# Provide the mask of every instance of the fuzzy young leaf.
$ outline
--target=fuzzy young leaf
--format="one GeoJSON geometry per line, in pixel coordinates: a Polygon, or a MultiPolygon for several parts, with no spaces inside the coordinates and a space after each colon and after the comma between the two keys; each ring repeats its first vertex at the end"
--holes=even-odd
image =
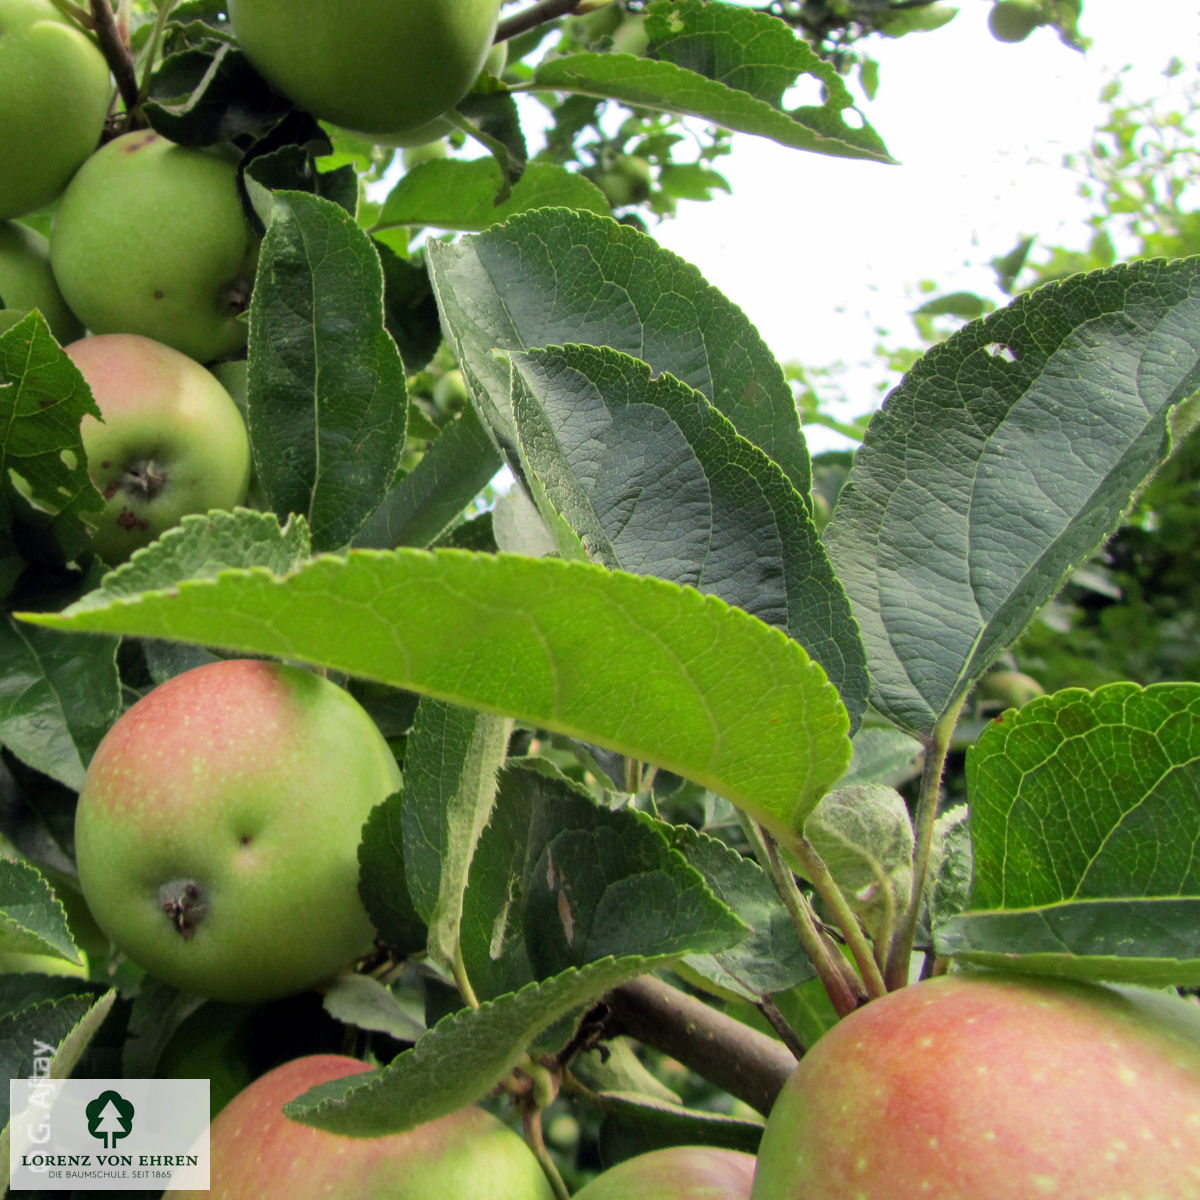
{"type": "Polygon", "coordinates": [[[736,431],[776,461],[801,495],[807,495],[811,477],[809,459],[792,394],[777,363],[745,315],[687,263],[636,230],[595,214],[556,209],[523,214],[487,231],[453,243],[433,242],[428,249],[429,270],[449,336],[485,418],[519,470],[509,395],[509,367],[495,351],[507,352],[574,343],[607,346],[647,362],[655,373],[668,372],[703,394],[730,420],[736,431]]]}
{"type": "Polygon", "coordinates": [[[898,725],[919,734],[927,734],[1118,523],[1130,499],[1169,451],[1171,412],[1200,386],[1200,257],[1172,262],[1143,262],[1079,276],[1024,294],[1008,307],[966,327],[923,357],[872,421],[824,537],[831,559],[852,600],[871,662],[873,704],[898,725]]]}
{"type": "Polygon", "coordinates": [[[246,653],[269,654],[325,666],[473,708],[510,716],[665,767],[720,794],[787,839],[845,767],[849,757],[848,716],[834,689],[796,641],[716,598],[653,577],[629,575],[582,563],[463,552],[399,550],[319,557],[281,577],[260,569],[232,571],[108,605],[59,614],[22,614],[25,620],[50,627],[163,637],[246,653]]]}
{"type": "Polygon", "coordinates": [[[1195,852],[1200,808],[1200,684],[1166,683],[1145,687],[1119,682],[1090,693],[1076,688],[1038,698],[992,723],[967,757],[974,862],[969,909],[935,929],[939,951],[969,961],[1044,972],[1163,985],[1200,985],[1200,866],[1195,852]]]}

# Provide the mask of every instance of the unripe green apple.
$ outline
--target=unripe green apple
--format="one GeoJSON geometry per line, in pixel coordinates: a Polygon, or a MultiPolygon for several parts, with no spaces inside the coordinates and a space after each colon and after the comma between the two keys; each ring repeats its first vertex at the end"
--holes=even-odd
{"type": "Polygon", "coordinates": [[[760,1149],[752,1200],[895,1200],[927,1196],[943,1200],[1027,1200],[1044,1195],[1064,1200],[1198,1200],[1200,1196],[1200,1006],[1171,994],[990,972],[946,975],[900,989],[851,1013],[820,1038],[801,1060],[770,1112],[760,1149]]]}
{"type": "Polygon", "coordinates": [[[108,66],[94,41],[49,0],[0,0],[0,160],[5,164],[0,176],[0,220],[23,215],[49,205],[64,189],[74,172],[98,146],[112,94],[108,66]]]}
{"type": "Polygon", "coordinates": [[[532,1151],[512,1129],[480,1107],[469,1107],[399,1134],[366,1139],[340,1136],[293,1122],[282,1114],[282,1106],[318,1084],[370,1070],[363,1062],[339,1055],[316,1055],[293,1060],[262,1076],[227,1104],[211,1126],[211,1191],[170,1193],[182,1200],[193,1197],[215,1200],[456,1200],[553,1200],[554,1194],[532,1151]]]}
{"type": "Polygon", "coordinates": [[[752,1154],[708,1146],[677,1146],[647,1152],[622,1161],[594,1178],[577,1193],[574,1200],[749,1200],[756,1159],[752,1154]]]}
{"type": "Polygon", "coordinates": [[[359,896],[357,848],[369,810],[399,788],[399,771],[387,743],[367,713],[347,691],[311,672],[263,660],[226,660],[189,670],[148,692],[116,721],[93,755],[78,802],[75,831],[80,886],[100,928],[139,966],[185,992],[223,1000],[254,1002],[303,991],[332,977],[372,947],[373,930],[359,896]]]}
{"type": "Polygon", "coordinates": [[[227,7],[235,36],[254,67],[286,97],[318,118],[367,134],[397,134],[430,121],[455,106],[466,95],[482,69],[492,41],[499,13],[499,0],[338,0],[231,0],[227,7]]]}
{"type": "Polygon", "coordinates": [[[245,423],[232,397],[212,374],[193,359],[154,340],[131,334],[112,334],[80,339],[65,348],[88,384],[104,420],[85,415],[80,427],[90,478],[107,503],[95,520],[94,549],[107,563],[118,564],[189,514],[236,507],[245,501],[250,479],[250,446],[245,423]]]}
{"type": "Polygon", "coordinates": [[[81,337],[85,329],[68,307],[55,281],[50,264],[47,238],[35,230],[14,221],[0,222],[0,308],[22,314],[36,308],[40,310],[55,338],[62,344],[81,337]]]}
{"type": "Polygon", "coordinates": [[[92,333],[138,333],[165,343],[202,362],[233,355],[246,344],[247,326],[239,318],[249,302],[258,244],[244,216],[235,162],[223,153],[180,147],[151,131],[136,131],[116,138],[91,156],[75,175],[55,210],[50,239],[52,267],[66,301],[92,333]]]}
{"type": "Polygon", "coordinates": [[[989,12],[988,21],[989,32],[1000,42],[1015,43],[1025,40],[1034,29],[1043,22],[1042,5],[1036,0],[997,0],[989,12]]]}

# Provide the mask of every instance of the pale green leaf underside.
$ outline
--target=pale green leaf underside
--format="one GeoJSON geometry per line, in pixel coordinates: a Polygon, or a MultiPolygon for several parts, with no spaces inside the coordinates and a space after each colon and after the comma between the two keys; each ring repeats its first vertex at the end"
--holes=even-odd
{"type": "Polygon", "coordinates": [[[776,831],[791,832],[845,767],[849,757],[848,718],[834,688],[797,642],[716,598],[655,578],[610,571],[584,563],[449,551],[401,550],[322,556],[282,577],[263,570],[237,570],[101,607],[60,614],[25,614],[28,620],[56,627],[156,637],[309,662],[556,730],[667,768],[718,792],[776,831]]]}

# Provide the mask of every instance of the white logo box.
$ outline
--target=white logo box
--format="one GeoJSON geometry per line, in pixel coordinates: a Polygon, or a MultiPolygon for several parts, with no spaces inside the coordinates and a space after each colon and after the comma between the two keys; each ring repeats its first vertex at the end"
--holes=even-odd
{"type": "Polygon", "coordinates": [[[207,1189],[209,1185],[209,1081],[205,1079],[64,1079],[10,1079],[10,1188],[33,1190],[142,1190],[207,1189]]]}

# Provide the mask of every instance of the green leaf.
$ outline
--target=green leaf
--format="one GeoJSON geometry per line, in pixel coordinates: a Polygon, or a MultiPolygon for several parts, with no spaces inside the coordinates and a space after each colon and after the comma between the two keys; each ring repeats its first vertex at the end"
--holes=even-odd
{"type": "Polygon", "coordinates": [[[77,792],[81,787],[88,762],[98,743],[123,709],[116,659],[116,639],[89,639],[19,624],[6,617],[0,624],[0,742],[24,762],[77,792]]]}
{"type": "Polygon", "coordinates": [[[58,614],[23,614],[26,620],[51,627],[158,637],[311,662],[471,707],[510,716],[665,767],[719,793],[785,837],[800,827],[807,812],[843,770],[849,757],[848,718],[835,690],[797,642],[722,601],[656,578],[613,572],[585,563],[462,552],[400,550],[320,557],[280,578],[260,569],[233,571],[105,606],[58,614]]]}
{"type": "Polygon", "coordinates": [[[837,687],[855,725],[865,707],[868,684],[865,657],[844,591],[836,580],[805,505],[776,464],[737,433],[703,395],[668,375],[652,377],[649,365],[604,347],[571,346],[513,355],[513,409],[523,461],[523,477],[555,517],[565,519],[592,559],[606,566],[655,575],[711,593],[781,629],[804,645],[837,687]]]}
{"type": "Polygon", "coordinates": [[[995,721],[967,755],[974,865],[969,909],[936,930],[939,951],[968,961],[1063,974],[1165,985],[1200,985],[1200,870],[1194,839],[1200,817],[1200,683],[1166,683],[1145,687],[1119,682],[1090,692],[1074,688],[1037,699],[995,721]]]}
{"type": "Polygon", "coordinates": [[[589,1097],[589,1102],[603,1114],[604,1120],[599,1137],[605,1162],[612,1162],[667,1146],[712,1146],[756,1154],[762,1135],[764,1125],[743,1115],[735,1116],[683,1106],[639,1093],[601,1092],[589,1097]]]}
{"type": "Polygon", "coordinates": [[[656,374],[666,371],[703,394],[728,418],[739,433],[776,461],[802,496],[810,487],[810,464],[793,398],[781,369],[745,315],[689,265],[637,230],[593,214],[555,209],[523,214],[501,225],[454,243],[432,243],[427,250],[430,274],[448,332],[476,400],[503,446],[511,450],[515,441],[509,397],[509,368],[497,350],[506,352],[573,343],[607,346],[647,362],[656,374]]]}
{"type": "Polygon", "coordinates": [[[748,935],[731,946],[708,953],[690,953],[681,965],[720,989],[752,1000],[791,988],[815,976],[815,969],[799,941],[793,921],[781,904],[772,881],[754,860],[744,857],[725,844],[684,825],[665,830],[673,845],[705,880],[710,889],[749,929],[748,935]]]}
{"type": "Polygon", "coordinates": [[[366,1030],[382,1032],[398,1040],[415,1042],[425,1031],[424,1017],[417,1004],[402,1002],[392,990],[378,980],[362,974],[344,973],[325,991],[323,999],[324,1008],[335,1020],[366,1030]]]}
{"type": "Polygon", "coordinates": [[[333,202],[301,192],[277,192],[261,251],[250,311],[248,394],[248,419],[257,476],[273,509],[281,515],[300,513],[309,521],[317,549],[333,549],[347,544],[383,499],[394,479],[405,438],[407,403],[404,366],[397,345],[384,327],[382,267],[374,245],[349,214],[333,202]]]}
{"type": "Polygon", "coordinates": [[[926,354],[873,419],[824,537],[836,572],[850,595],[871,663],[873,705],[899,726],[926,735],[1119,522],[1129,500],[1169,451],[1171,411],[1200,386],[1200,258],[1169,262],[1143,262],[1083,275],[1024,294],[1008,307],[972,324],[926,354]]]}
{"type": "Polygon", "coordinates": [[[644,959],[721,950],[742,939],[747,931],[743,922],[708,888],[703,876],[669,845],[664,828],[629,809],[607,810],[555,772],[534,761],[515,759],[504,772],[491,825],[482,838],[472,871],[463,911],[463,956],[472,985],[486,997],[604,958],[640,957],[644,959]]]}
{"type": "Polygon", "coordinates": [[[401,813],[406,882],[415,907],[429,929],[427,949],[434,961],[450,969],[459,961],[463,897],[474,852],[495,800],[498,772],[504,762],[511,725],[508,720],[425,697],[420,703],[406,746],[401,813]]]}
{"type": "Polygon", "coordinates": [[[99,511],[105,502],[89,480],[79,426],[84,415],[100,416],[84,378],[52,336],[40,312],[34,310],[0,335],[0,418],[4,432],[0,447],[0,476],[5,482],[0,496],[0,556],[13,553],[10,529],[12,499],[7,489],[15,485],[36,510],[47,515],[48,524],[65,526],[66,535],[85,543],[80,522],[86,513],[99,511]]]}
{"type": "Polygon", "coordinates": [[[646,29],[661,60],[616,53],[582,53],[544,59],[535,70],[528,89],[568,91],[622,102],[628,105],[696,117],[731,130],[766,136],[788,147],[845,157],[892,162],[881,139],[865,122],[847,123],[843,113],[853,105],[848,90],[832,65],[825,62],[780,19],[726,4],[705,4],[695,0],[674,0],[649,8],[646,29]],[[825,98],[823,106],[804,106],[788,112],[781,107],[785,91],[803,73],[818,80],[825,98]]]}
{"type": "Polygon", "coordinates": [[[383,503],[354,538],[354,545],[365,548],[390,549],[401,546],[430,547],[461,520],[463,511],[501,469],[502,459],[475,411],[469,407],[444,428],[413,469],[394,486],[383,503]]]}
{"type": "Polygon", "coordinates": [[[405,876],[402,824],[402,793],[395,793],[372,809],[365,824],[358,854],[360,867],[360,893],[380,941],[399,957],[424,951],[429,931],[414,904],[405,876]]]}
{"type": "Polygon", "coordinates": [[[480,1100],[525,1059],[525,1049],[537,1036],[574,1011],[584,1008],[615,987],[657,964],[634,958],[599,961],[523,988],[471,1009],[462,1009],[445,1018],[382,1070],[317,1086],[284,1107],[287,1115],[306,1124],[349,1136],[379,1136],[402,1131],[480,1100]]]}
{"type": "Polygon", "coordinates": [[[426,162],[405,173],[390,192],[377,221],[378,226],[404,225],[429,226],[445,229],[479,231],[522,212],[540,208],[561,207],[607,215],[610,207],[601,189],[586,178],[553,163],[530,162],[505,199],[497,202],[505,181],[496,160],[490,157],[468,161],[443,159],[426,162]]]}
{"type": "Polygon", "coordinates": [[[0,859],[0,946],[3,950],[47,955],[76,963],[82,962],[80,954],[68,927],[65,910],[50,886],[37,870],[26,863],[9,859],[0,859]]]}
{"type": "Polygon", "coordinates": [[[184,580],[212,577],[229,568],[260,566],[280,575],[311,556],[311,540],[306,520],[293,515],[282,526],[274,514],[238,508],[232,512],[215,511],[205,514],[186,514],[178,525],[164,532],[155,542],[136,551],[129,561],[106,573],[99,587],[77,602],[82,606],[104,606],[123,598],[134,597],[146,591],[165,589],[184,580]]]}
{"type": "MultiPolygon", "coordinates": [[[[0,1018],[0,1064],[10,1080],[36,1076],[54,1079],[70,1078],[84,1052],[115,1003],[118,993],[113,989],[98,998],[88,995],[74,995],[38,1004],[0,1018]]],[[[8,1162],[11,1137],[11,1113],[9,1090],[4,1088],[0,1097],[0,1158],[8,1162]]]]}

